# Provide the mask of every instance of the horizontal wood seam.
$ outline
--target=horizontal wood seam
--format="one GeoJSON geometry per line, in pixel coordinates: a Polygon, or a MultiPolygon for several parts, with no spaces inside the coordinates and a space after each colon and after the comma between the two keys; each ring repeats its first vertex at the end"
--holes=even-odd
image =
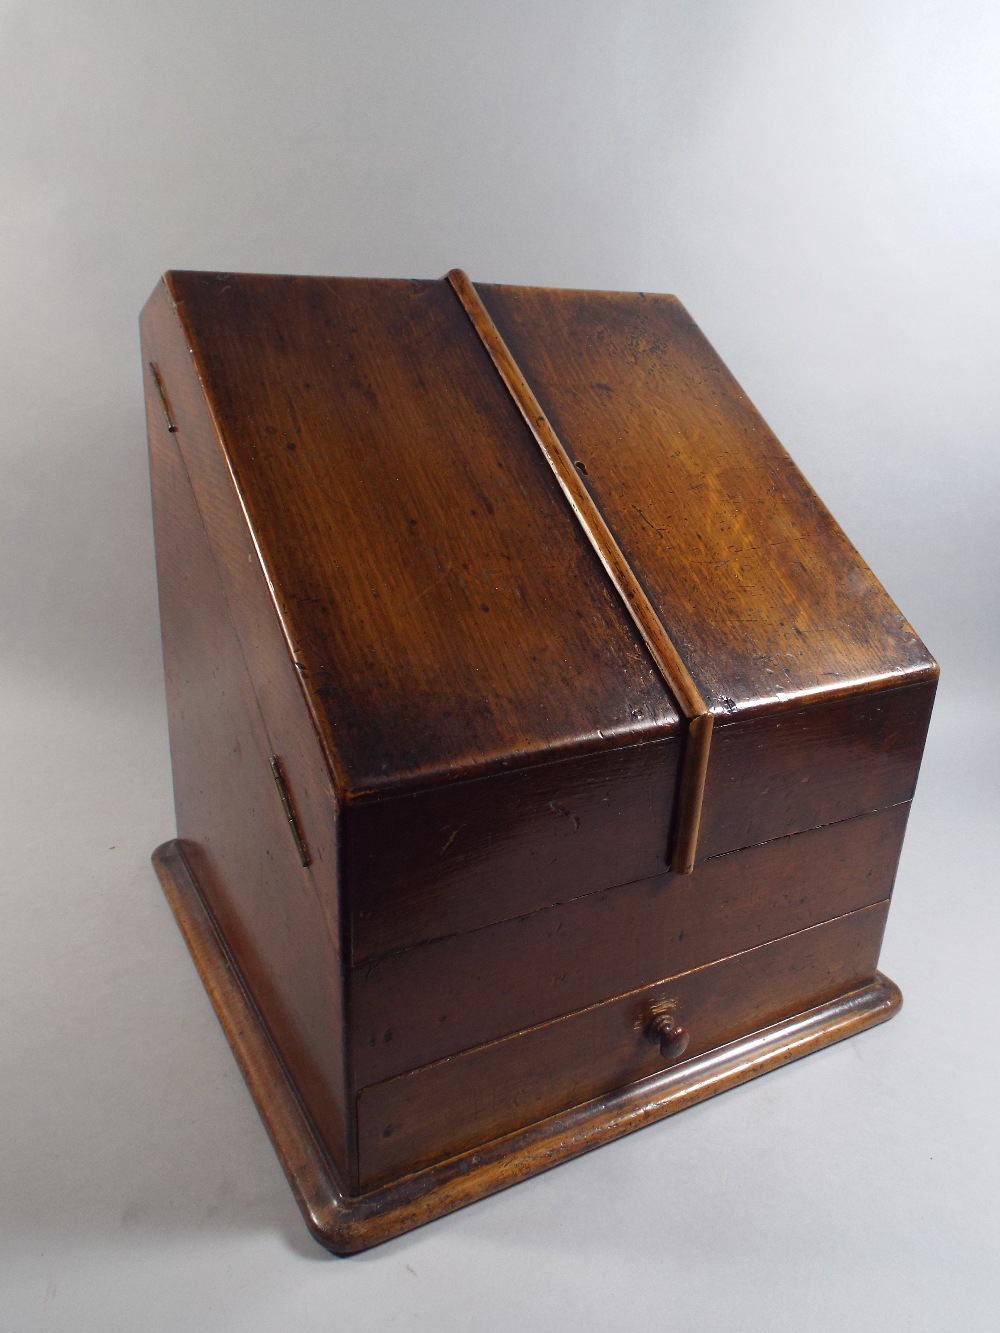
{"type": "MultiPolygon", "coordinates": [[[[665,869],[658,873],[640,876],[535,907],[465,929],[451,930],[439,935],[425,937],[380,953],[352,959],[350,965],[352,971],[363,971],[440,943],[474,935],[527,920],[546,912],[558,911],[604,894],[616,893],[649,881],[666,881],[671,871],[665,869]]],[[[748,844],[706,857],[700,864],[706,867],[724,858],[739,855],[810,834],[824,831],[856,820],[871,819],[911,805],[912,797],[904,800],[785,834],[756,843],[748,844]]]]}
{"type": "Polygon", "coordinates": [[[152,859],[165,893],[307,1225],[317,1242],[342,1255],[368,1248],[498,1191],[723,1091],[890,1018],[902,1003],[898,988],[878,971],[870,982],[645,1079],[571,1107],[365,1193],[348,1195],[254,1008],[243,980],[210,922],[197,881],[173,841],[157,849],[152,859]]]}
{"type": "Polygon", "coordinates": [[[886,897],[778,937],[651,982],[560,1015],[527,1026],[428,1062],[423,1065],[356,1088],[356,1098],[371,1089],[418,1076],[434,1068],[576,1018],[660,987],[664,987],[695,974],[743,956],[755,953],[809,932],[823,929],[839,921],[884,908],[887,914],[891,898],[886,897]]]}
{"type": "Polygon", "coordinates": [[[837,685],[813,687],[801,694],[781,692],[740,704],[734,713],[719,714],[715,723],[716,733],[747,723],[773,718],[785,718],[823,706],[848,701],[862,701],[907,689],[923,689],[936,684],[939,680],[940,670],[937,663],[920,665],[901,671],[888,671],[883,674],[851,679],[837,685]]]}
{"type": "Polygon", "coordinates": [[[601,562],[644,641],[655,664],[689,724],[681,770],[678,809],[670,867],[677,873],[690,873],[694,867],[714,718],[690,673],[664,627],[573,462],[546,415],[467,274],[455,268],[446,277],[553,472],[578,523],[601,562]]]}

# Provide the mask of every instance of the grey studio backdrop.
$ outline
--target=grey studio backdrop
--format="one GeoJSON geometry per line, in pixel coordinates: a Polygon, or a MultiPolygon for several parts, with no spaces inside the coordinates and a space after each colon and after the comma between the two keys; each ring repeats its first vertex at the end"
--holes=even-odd
{"type": "Polygon", "coordinates": [[[0,1327],[5,1330],[636,1329],[994,1329],[998,1299],[997,811],[998,285],[1000,278],[1000,9],[988,3],[503,3],[255,3],[38,1],[0,4],[2,607],[0,990],[0,1327]],[[882,958],[908,1001],[899,1019],[361,1257],[333,1261],[311,1243],[148,864],[149,850],[173,832],[137,346],[136,313],[165,267],[436,277],[457,263],[483,281],[677,292],[943,665],[943,681],[882,958]]]}

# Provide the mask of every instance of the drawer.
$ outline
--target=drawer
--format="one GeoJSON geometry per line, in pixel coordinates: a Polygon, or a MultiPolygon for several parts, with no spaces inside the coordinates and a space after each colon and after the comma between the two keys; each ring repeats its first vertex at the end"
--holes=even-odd
{"type": "Polygon", "coordinates": [[[904,805],[706,861],[689,876],[664,874],[586,896],[491,927],[440,940],[357,967],[350,978],[354,1065],[359,1088],[684,972],[890,897],[909,807],[904,805]]]}
{"type": "Polygon", "coordinates": [[[888,906],[884,901],[732,957],[362,1090],[357,1097],[360,1176],[363,1189],[474,1147],[563,1110],[655,1074],[664,1067],[664,1058],[645,1030],[654,1012],[668,1011],[691,1033],[685,1060],[868,982],[875,973],[888,906]]]}

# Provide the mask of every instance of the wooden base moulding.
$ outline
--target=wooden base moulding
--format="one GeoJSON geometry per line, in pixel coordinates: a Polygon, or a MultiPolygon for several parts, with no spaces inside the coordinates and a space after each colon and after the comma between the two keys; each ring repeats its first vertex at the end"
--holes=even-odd
{"type": "Polygon", "coordinates": [[[171,840],[154,851],[153,864],[311,1233],[321,1245],[338,1254],[352,1254],[387,1240],[725,1090],[887,1020],[900,1008],[902,997],[894,983],[878,972],[866,985],[677,1065],[665,1072],[577,1106],[361,1196],[347,1196],[303,1108],[201,894],[178,840],[171,840]]]}

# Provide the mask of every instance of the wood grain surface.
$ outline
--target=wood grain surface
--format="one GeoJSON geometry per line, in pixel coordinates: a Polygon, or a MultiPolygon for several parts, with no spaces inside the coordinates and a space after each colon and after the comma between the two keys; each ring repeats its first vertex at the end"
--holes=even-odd
{"type": "Polygon", "coordinates": [[[495,1138],[514,1129],[652,1075],[663,1064],[658,1045],[648,1040],[644,1030],[656,1008],[668,1009],[691,1034],[686,1060],[873,979],[889,903],[881,903],[642,990],[359,1091],[358,1098],[359,1170],[364,1189],[495,1138]]]}
{"type": "Polygon", "coordinates": [[[651,1077],[576,1106],[364,1194],[347,1191],[309,1119],[212,920],[177,841],[158,847],[152,861],[310,1231],[319,1243],[339,1255],[355,1253],[385,1241],[729,1089],[889,1019],[902,1004],[899,989],[881,973],[855,989],[741,1037],[702,1056],[671,1065],[651,1077]]]}
{"type": "Polygon", "coordinates": [[[909,808],[907,804],[701,862],[691,876],[664,874],[595,893],[496,925],[448,937],[353,968],[348,977],[352,1060],[358,1088],[603,1001],[886,899],[891,894],[909,808]]]}
{"type": "Polygon", "coordinates": [[[246,669],[196,503],[175,440],[158,416],[160,404],[150,402],[150,454],[165,675],[178,833],[206,902],[345,1183],[353,1180],[353,1095],[346,1060],[344,982],[335,941],[313,870],[300,866],[268,764],[273,744],[246,669]]]}
{"type": "MultiPolygon", "coordinates": [[[[845,995],[871,991],[882,927],[932,704],[938,669],[674,298],[479,288],[527,391],[521,392],[448,283],[182,273],[167,275],[142,314],[143,351],[178,839],[156,864],[240,1056],[297,1191],[308,1176],[314,1230],[354,1249],[536,1169],[636,1125],[623,1090],[653,1079],[677,1023],[690,1035],[681,1066],[707,1070],[716,1051],[816,1005],[834,1006],[808,1041],[821,1044],[853,1023],[845,995]],[[525,1142],[465,1165],[476,1186],[460,1184],[446,1164],[513,1134],[525,1142]],[[691,725],[714,724],[708,763],[692,780],[691,725]],[[562,1145],[530,1128],[556,1115],[570,1137],[562,1145]],[[660,626],[706,712],[664,656],[660,626]]],[[[706,1094],[684,1079],[655,1102],[655,1115],[706,1094]]],[[[752,1076],[754,1059],[739,1055],[712,1086],[752,1076]]],[[[863,1007],[865,1024],[897,1003],[884,989],[863,1007]]],[[[790,1025],[766,1058],[780,1063],[796,1045],[790,1025]]]]}
{"type": "MultiPolygon", "coordinates": [[[[678,758],[677,741],[671,740],[476,782],[455,784],[394,799],[348,807],[343,818],[355,963],[425,941],[493,924],[606,887],[663,873],[678,758]]],[[[823,699],[805,708],[733,721],[716,726],[701,825],[699,861],[907,802],[914,793],[936,685],[933,681],[837,699],[823,699]]]]}
{"type": "Polygon", "coordinates": [[[453,270],[446,276],[554,475],[581,530],[586,537],[619,596],[623,612],[632,619],[688,725],[681,768],[676,818],[670,852],[671,868],[680,873],[690,873],[696,860],[699,827],[714,719],[697,684],[591,494],[582,474],[586,471],[571,455],[557,434],[469,278],[461,269],[453,270]]]}
{"type": "Polygon", "coordinates": [[[933,660],[676,297],[636,293],[588,292],[477,284],[477,291],[560,438],[569,446],[594,503],[613,531],[631,567],[712,711],[723,718],[798,706],[810,700],[937,677],[933,660]]]}
{"type": "Polygon", "coordinates": [[[316,279],[177,273],[166,278],[216,429],[281,621],[346,796],[401,787],[408,780],[477,775],[528,758],[548,758],[681,732],[680,718],[669,693],[564,502],[554,479],[447,283],[316,279]]]}
{"type": "Polygon", "coordinates": [[[673,738],[419,791],[393,798],[348,805],[344,812],[345,870],[354,962],[434,939],[479,928],[604,888],[664,872],[680,753],[679,739],[673,738]]]}
{"type": "Polygon", "coordinates": [[[761,715],[717,725],[703,811],[699,855],[706,858],[740,847],[839,821],[865,811],[883,809],[913,798],[936,689],[934,680],[837,699],[821,699],[807,708],[761,715]]]}

